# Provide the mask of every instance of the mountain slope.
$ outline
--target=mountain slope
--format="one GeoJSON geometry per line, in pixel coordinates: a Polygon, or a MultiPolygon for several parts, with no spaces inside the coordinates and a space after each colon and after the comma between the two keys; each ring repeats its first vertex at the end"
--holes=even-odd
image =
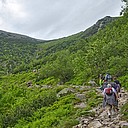
{"type": "Polygon", "coordinates": [[[0,29],[0,74],[8,74],[13,72],[14,68],[15,68],[22,64],[23,63],[27,64],[28,63],[29,63],[33,56],[34,58],[35,54],[35,53],[37,49],[37,44],[41,42],[43,42],[43,41],[36,39],[23,35],[13,33],[2,31],[0,29]]]}
{"type": "Polygon", "coordinates": [[[106,26],[107,25],[117,19],[119,18],[117,17],[113,17],[107,16],[97,21],[96,24],[95,24],[86,30],[82,33],[81,37],[86,38],[91,36],[95,34],[100,30],[105,28],[106,26]]]}
{"type": "MultiPolygon", "coordinates": [[[[49,55],[63,50],[70,49],[70,52],[74,52],[82,48],[81,44],[79,42],[84,40],[81,39],[84,37],[87,37],[92,35],[96,33],[101,27],[101,22],[102,24],[102,28],[104,28],[108,23],[112,22],[115,18],[109,17],[105,17],[97,22],[97,23],[90,28],[89,28],[85,31],[71,36],[55,40],[47,41],[40,40],[28,37],[28,36],[18,34],[2,31],[0,29],[0,56],[1,54],[0,61],[1,61],[0,68],[0,74],[7,74],[19,72],[31,69],[33,68],[29,68],[31,67],[26,65],[34,60],[38,60],[45,57],[49,55]]],[[[86,42],[84,43],[87,44],[87,41],[83,41],[86,42]]]]}
{"type": "Polygon", "coordinates": [[[17,41],[15,40],[19,41],[23,41],[30,42],[33,43],[31,42],[36,43],[38,42],[43,40],[41,40],[29,37],[24,35],[13,33],[0,30],[0,37],[1,41],[2,39],[6,40],[4,39],[11,41],[17,41]]]}
{"type": "MultiPolygon", "coordinates": [[[[80,33],[66,38],[50,41],[42,42],[44,43],[31,44],[31,42],[14,42],[14,45],[10,45],[10,43],[4,40],[0,42],[3,49],[1,52],[2,67],[0,66],[4,73],[9,69],[13,69],[6,75],[0,75],[0,124],[2,128],[12,127],[17,128],[23,128],[21,127],[30,128],[30,127],[35,128],[39,127],[46,128],[70,128],[75,125],[79,123],[77,119],[83,115],[88,118],[91,116],[99,118],[93,110],[96,107],[102,102],[102,97],[96,93],[95,87],[90,86],[88,82],[89,80],[94,79],[98,86],[98,78],[99,74],[103,74],[108,72],[112,75],[117,75],[124,88],[128,90],[128,64],[127,66],[128,58],[128,15],[126,15],[121,17],[109,24],[103,29],[88,38],[81,38],[80,33]],[[16,61],[15,67],[11,68],[15,63],[16,61]],[[12,59],[14,61],[11,65],[12,59]],[[5,65],[8,64],[8,67],[5,65]]],[[[127,115],[128,105],[127,103],[121,108],[124,120],[127,120],[127,115]]],[[[97,122],[101,121],[101,119],[98,119],[97,122]]],[[[102,124],[104,125],[104,121],[102,124]]]]}

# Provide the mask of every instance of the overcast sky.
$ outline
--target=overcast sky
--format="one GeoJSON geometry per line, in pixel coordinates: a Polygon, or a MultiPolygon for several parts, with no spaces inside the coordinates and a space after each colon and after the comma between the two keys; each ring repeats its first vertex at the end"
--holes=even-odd
{"type": "Polygon", "coordinates": [[[121,8],[122,3],[121,0],[0,0],[0,30],[22,34],[41,39],[55,39],[71,35],[85,30],[89,27],[96,23],[97,21],[98,20],[106,16],[119,16],[121,8]]]}

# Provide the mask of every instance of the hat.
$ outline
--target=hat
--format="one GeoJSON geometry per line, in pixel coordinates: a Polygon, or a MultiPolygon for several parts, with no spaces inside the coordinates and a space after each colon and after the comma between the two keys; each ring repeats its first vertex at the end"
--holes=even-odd
{"type": "Polygon", "coordinates": [[[112,87],[111,84],[108,84],[107,87],[112,87]]]}

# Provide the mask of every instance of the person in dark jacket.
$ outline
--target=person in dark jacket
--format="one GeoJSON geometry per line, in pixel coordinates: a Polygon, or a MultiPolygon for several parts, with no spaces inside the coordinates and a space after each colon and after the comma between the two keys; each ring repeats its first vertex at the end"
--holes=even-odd
{"type": "MultiPolygon", "coordinates": [[[[113,80],[115,84],[115,87],[113,86],[116,90],[118,94],[120,93],[121,88],[121,84],[119,80],[117,80],[117,77],[113,77],[113,80]]],[[[121,95],[117,95],[120,96],[121,96],[121,95]]]]}

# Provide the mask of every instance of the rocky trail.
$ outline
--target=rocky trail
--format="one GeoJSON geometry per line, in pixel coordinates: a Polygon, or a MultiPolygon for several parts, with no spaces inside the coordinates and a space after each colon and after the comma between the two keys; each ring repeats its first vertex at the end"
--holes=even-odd
{"type": "MultiPolygon", "coordinates": [[[[128,92],[124,91],[123,87],[121,90],[121,97],[119,99],[119,111],[118,113],[114,113],[111,117],[112,118],[109,118],[106,111],[104,110],[103,112],[102,105],[102,104],[92,110],[93,111],[95,112],[95,117],[89,117],[87,118],[88,117],[85,118],[84,116],[79,118],[79,124],[75,126],[71,127],[74,128],[128,128],[128,122],[126,121],[121,120],[121,116],[122,116],[120,112],[120,109],[123,104],[128,103],[128,92]]],[[[101,93],[99,89],[95,89],[98,90],[96,91],[101,93]]]]}

